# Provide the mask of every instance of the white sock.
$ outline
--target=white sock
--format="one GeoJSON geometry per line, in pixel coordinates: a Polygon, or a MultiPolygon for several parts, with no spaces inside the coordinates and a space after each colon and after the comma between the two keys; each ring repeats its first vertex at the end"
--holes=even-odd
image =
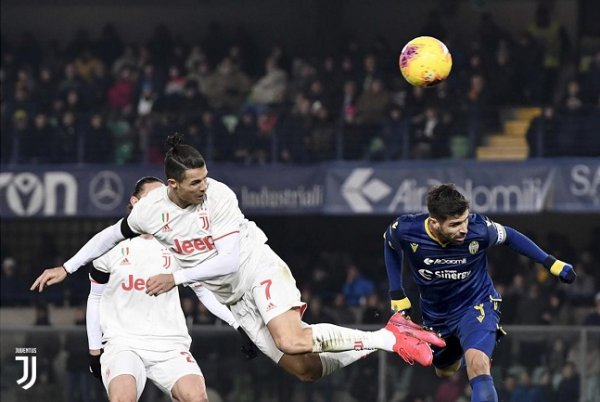
{"type": "Polygon", "coordinates": [[[354,350],[360,350],[379,349],[391,352],[395,343],[395,337],[390,331],[383,329],[372,332],[362,331],[338,326],[330,324],[315,324],[310,326],[312,330],[313,338],[313,352],[317,353],[326,352],[336,352],[354,350]]]}
{"type": "Polygon", "coordinates": [[[333,353],[325,352],[317,354],[321,360],[322,366],[322,377],[329,375],[339,369],[347,366],[362,358],[363,358],[376,351],[375,349],[370,350],[363,350],[359,351],[355,350],[333,353]]]}

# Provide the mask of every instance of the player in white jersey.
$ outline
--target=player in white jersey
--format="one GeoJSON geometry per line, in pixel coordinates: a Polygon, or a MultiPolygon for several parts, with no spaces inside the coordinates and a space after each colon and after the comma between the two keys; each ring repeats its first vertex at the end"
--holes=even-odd
{"type": "Polygon", "coordinates": [[[152,234],[163,245],[169,247],[182,269],[173,273],[156,275],[146,280],[146,294],[157,296],[168,291],[176,285],[201,281],[213,292],[219,301],[229,306],[236,320],[261,351],[290,373],[305,381],[315,380],[348,365],[376,349],[398,353],[406,362],[416,361],[424,365],[431,365],[432,355],[429,345],[443,346],[444,342],[436,335],[406,321],[398,314],[394,315],[383,330],[368,332],[328,324],[306,324],[301,320],[306,304],[302,302],[294,279],[287,265],[266,244],[267,238],[255,224],[244,217],[232,190],[224,184],[209,178],[205,161],[197,150],[181,143],[181,137],[173,136],[168,139],[171,147],[165,158],[165,171],[169,186],[154,190],[134,207],[130,215],[96,235],[61,267],[46,269],[36,280],[31,288],[42,291],[44,287],[64,280],[67,275],[114,246],[119,241],[144,233],[152,234]]]}
{"type": "MultiPolygon", "coordinates": [[[[207,399],[205,385],[201,372],[189,351],[191,341],[180,304],[178,289],[174,288],[159,298],[148,297],[145,293],[145,280],[152,275],[164,272],[172,272],[177,266],[173,263],[171,253],[150,235],[146,234],[136,238],[124,240],[103,256],[93,261],[94,268],[90,272],[91,283],[87,306],[86,320],[92,373],[103,381],[111,401],[136,401],[140,396],[149,377],[162,391],[179,401],[203,401],[207,399]],[[100,358],[103,346],[105,352],[100,358]]],[[[192,287],[199,298],[212,313],[234,327],[238,326],[230,311],[218,301],[202,284],[196,283],[192,287]]],[[[162,180],[152,177],[144,177],[137,182],[130,200],[130,208],[150,191],[163,185],[162,180]]]]}

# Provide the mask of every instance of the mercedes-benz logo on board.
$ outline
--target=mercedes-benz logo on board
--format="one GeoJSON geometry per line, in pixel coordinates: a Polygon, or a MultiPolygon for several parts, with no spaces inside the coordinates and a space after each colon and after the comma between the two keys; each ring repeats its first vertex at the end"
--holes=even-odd
{"type": "Polygon", "coordinates": [[[99,209],[106,211],[112,210],[116,207],[120,205],[123,199],[124,189],[123,183],[119,175],[111,171],[100,171],[91,179],[89,186],[89,195],[92,202],[99,209]]]}

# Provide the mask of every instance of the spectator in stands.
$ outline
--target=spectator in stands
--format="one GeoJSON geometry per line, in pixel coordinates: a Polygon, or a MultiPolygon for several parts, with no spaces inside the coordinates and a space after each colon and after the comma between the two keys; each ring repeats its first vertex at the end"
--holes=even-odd
{"type": "Polygon", "coordinates": [[[30,131],[30,125],[28,113],[21,109],[14,112],[12,120],[12,129],[3,135],[7,137],[6,143],[1,145],[6,146],[6,150],[2,153],[5,155],[5,160],[10,163],[25,163],[28,155],[27,147],[30,131]]]}
{"type": "Polygon", "coordinates": [[[188,71],[187,79],[189,83],[190,81],[195,82],[198,87],[199,92],[203,95],[207,97],[207,87],[209,86],[212,73],[209,65],[207,61],[200,61],[195,63],[192,69],[188,71]]]}
{"type": "Polygon", "coordinates": [[[42,66],[40,69],[33,94],[34,98],[37,101],[38,111],[49,112],[51,108],[52,100],[55,96],[57,92],[57,84],[55,80],[55,77],[51,69],[47,66],[42,66]]]}
{"type": "Polygon", "coordinates": [[[545,106],[542,111],[542,114],[533,118],[527,131],[526,135],[529,151],[529,157],[549,157],[561,155],[561,151],[558,147],[559,126],[554,106],[545,106]]]}
{"type": "Polygon", "coordinates": [[[465,386],[464,382],[461,377],[459,373],[455,373],[454,375],[448,378],[441,381],[435,392],[434,402],[456,402],[462,393],[465,386]]]}
{"type": "Polygon", "coordinates": [[[219,64],[213,73],[206,79],[204,90],[209,102],[210,106],[216,111],[228,114],[237,114],[240,110],[251,88],[251,82],[249,77],[235,65],[230,57],[225,57],[219,64]]]}
{"type": "MultiPolygon", "coordinates": [[[[546,305],[546,301],[541,296],[539,285],[534,282],[529,284],[526,294],[525,294],[520,298],[517,309],[517,315],[515,321],[516,324],[529,325],[538,325],[543,324],[543,320],[542,315],[546,305]]],[[[579,274],[579,268],[578,270],[578,276],[579,274]]]]}
{"type": "Polygon", "coordinates": [[[103,115],[99,113],[94,113],[90,116],[88,125],[84,132],[84,155],[83,159],[85,163],[110,163],[112,160],[112,152],[114,148],[113,139],[110,132],[106,126],[103,115]]]}
{"type": "Polygon", "coordinates": [[[89,82],[92,80],[94,72],[102,62],[93,54],[91,48],[86,48],[76,57],[73,64],[78,75],[84,81],[89,82]]]}
{"type": "Polygon", "coordinates": [[[182,296],[180,300],[182,309],[186,322],[187,326],[190,327],[194,324],[196,320],[197,308],[197,301],[194,297],[186,295],[187,296],[182,296]]]}
{"type": "Polygon", "coordinates": [[[326,308],[323,307],[323,302],[320,296],[314,296],[309,299],[302,299],[310,303],[308,308],[303,316],[303,321],[309,324],[313,324],[322,322],[327,323],[332,323],[336,322],[336,318],[328,312],[326,308]]]}
{"type": "Polygon", "coordinates": [[[366,297],[366,302],[362,312],[361,318],[359,322],[366,325],[371,324],[381,324],[386,322],[388,309],[387,306],[387,301],[385,302],[382,300],[378,293],[373,293],[366,297]]]}
{"type": "Polygon", "coordinates": [[[376,137],[372,140],[364,159],[373,160],[392,160],[403,159],[405,152],[408,156],[408,149],[410,143],[407,137],[409,134],[409,122],[404,117],[402,109],[397,104],[391,104],[388,110],[387,115],[382,124],[376,137]]]}
{"type": "Polygon", "coordinates": [[[538,378],[534,378],[532,397],[533,397],[531,402],[556,402],[555,395],[552,383],[552,378],[551,371],[545,368],[542,368],[538,375],[538,378]]]}
{"type": "Polygon", "coordinates": [[[83,162],[81,150],[82,150],[82,135],[77,123],[75,111],[65,111],[62,116],[60,124],[56,133],[56,148],[55,161],[58,163],[81,163],[83,162]]]}
{"type": "Polygon", "coordinates": [[[87,108],[96,111],[105,109],[106,95],[109,87],[112,82],[105,65],[101,63],[98,63],[93,70],[91,78],[89,82],[84,82],[81,89],[81,95],[83,103],[85,104],[87,108]]]}
{"type": "Polygon", "coordinates": [[[131,107],[134,99],[135,85],[132,74],[132,69],[128,67],[123,67],[120,71],[117,80],[109,87],[107,95],[107,102],[110,109],[116,111],[120,111],[127,107],[131,107]]]}
{"type": "Polygon", "coordinates": [[[555,291],[551,293],[545,310],[542,314],[542,322],[548,325],[571,325],[575,324],[574,319],[574,312],[569,303],[566,301],[563,292],[555,291]]]}
{"type": "Polygon", "coordinates": [[[549,349],[549,353],[546,354],[546,365],[553,373],[557,373],[561,370],[565,363],[567,358],[567,350],[565,340],[561,338],[554,338],[551,342],[549,349]]]}
{"type": "Polygon", "coordinates": [[[265,63],[265,73],[253,86],[249,96],[249,104],[246,106],[260,113],[269,105],[279,104],[283,102],[285,93],[287,86],[287,74],[278,64],[277,58],[273,57],[268,57],[265,63]]]}
{"type": "Polygon", "coordinates": [[[221,321],[218,321],[216,316],[211,313],[201,301],[198,301],[197,306],[197,314],[195,315],[195,319],[194,324],[201,325],[212,325],[221,324],[221,321]]]}
{"type": "Polygon", "coordinates": [[[195,82],[191,81],[187,81],[184,87],[184,91],[176,111],[187,121],[198,121],[205,111],[209,110],[208,102],[205,96],[199,92],[198,88],[195,82]]]}
{"type": "Polygon", "coordinates": [[[580,85],[578,80],[572,79],[567,83],[566,93],[562,97],[560,101],[559,106],[562,112],[569,115],[578,115],[583,113],[585,104],[580,85]]]}
{"type": "Polygon", "coordinates": [[[66,332],[64,349],[66,353],[66,360],[65,369],[66,373],[64,390],[66,402],[94,402],[98,400],[103,391],[96,380],[89,374],[89,363],[87,353],[88,345],[84,327],[86,320],[86,312],[84,307],[77,307],[74,311],[74,325],[80,329],[78,330],[66,332]]]}
{"type": "Polygon", "coordinates": [[[65,111],[69,111],[73,112],[76,116],[80,115],[87,111],[86,106],[82,102],[78,90],[73,89],[69,89],[66,93],[64,97],[65,111]]]}
{"type": "Polygon", "coordinates": [[[580,394],[580,378],[578,373],[577,373],[575,364],[572,362],[567,362],[563,367],[561,371],[561,378],[558,387],[556,391],[556,401],[578,401],[580,394]]]}
{"type": "MultiPolygon", "coordinates": [[[[26,336],[25,343],[28,347],[35,347],[37,350],[37,384],[51,384],[56,382],[56,374],[54,368],[54,362],[61,348],[61,342],[57,332],[50,330],[45,331],[36,331],[28,332],[26,336]]],[[[48,305],[42,302],[35,305],[35,311],[34,326],[43,327],[47,327],[51,326],[48,305]]]]}
{"type": "Polygon", "coordinates": [[[346,278],[342,290],[347,305],[352,308],[358,308],[366,304],[367,297],[375,292],[375,286],[372,280],[364,275],[362,273],[356,264],[350,263],[346,269],[346,278]]]}
{"type": "Polygon", "coordinates": [[[254,146],[257,135],[257,129],[255,115],[251,112],[246,110],[242,115],[234,130],[233,135],[234,148],[233,153],[233,160],[247,165],[253,163],[254,146]]]}
{"type": "Polygon", "coordinates": [[[594,296],[597,291],[595,279],[590,272],[593,272],[596,266],[590,252],[588,250],[581,253],[577,262],[578,272],[579,277],[583,280],[575,286],[566,288],[565,291],[566,298],[575,306],[589,306],[593,305],[594,296]]]}
{"type": "MultiPolygon", "coordinates": [[[[498,401],[512,401],[512,396],[515,389],[517,385],[517,380],[513,374],[509,374],[503,379],[505,380],[498,385],[500,385],[497,389],[498,397],[498,401]]],[[[470,396],[462,399],[459,398],[457,402],[467,402],[471,401],[470,396]]],[[[465,391],[470,391],[471,387],[467,385],[465,388],[465,391]]]]}
{"type": "Polygon", "coordinates": [[[159,97],[157,93],[153,89],[152,84],[144,84],[141,90],[138,101],[137,106],[137,115],[141,117],[149,116],[154,110],[157,103],[159,97]]]}
{"type": "Polygon", "coordinates": [[[306,146],[308,153],[308,158],[309,162],[320,162],[334,159],[335,149],[335,142],[336,128],[331,119],[330,113],[327,107],[316,100],[312,107],[312,112],[314,116],[311,121],[311,124],[306,137],[306,146]]]}
{"type": "Polygon", "coordinates": [[[22,290],[26,288],[25,282],[17,276],[16,269],[16,263],[15,259],[11,257],[8,257],[2,260],[2,267],[0,285],[0,298],[2,307],[18,306],[26,304],[29,300],[28,295],[22,290]]]}
{"type": "Polygon", "coordinates": [[[449,155],[448,148],[448,130],[438,109],[429,105],[425,110],[423,118],[413,119],[413,126],[411,144],[412,142],[412,159],[425,159],[445,157],[449,155]]]}
{"type": "Polygon", "coordinates": [[[350,308],[346,302],[346,299],[343,293],[337,293],[334,297],[332,305],[325,308],[325,312],[329,315],[334,318],[333,324],[353,324],[357,322],[357,317],[354,311],[350,308]]]}
{"type": "Polygon", "coordinates": [[[593,311],[588,314],[585,318],[583,322],[583,325],[590,326],[600,326],[600,292],[597,292],[595,296],[595,306],[593,311]]]}
{"type": "Polygon", "coordinates": [[[50,126],[48,115],[44,112],[38,112],[34,117],[33,122],[33,126],[31,129],[27,146],[22,150],[25,162],[35,164],[44,164],[53,162],[53,157],[51,147],[49,144],[56,144],[55,129],[50,126]]]}
{"type": "Polygon", "coordinates": [[[514,61],[511,59],[512,55],[509,41],[505,39],[501,39],[495,48],[496,50],[491,61],[490,74],[493,78],[490,82],[490,89],[494,95],[491,100],[494,105],[503,106],[516,102],[521,102],[515,93],[514,75],[517,68],[514,61]]]}
{"type": "Polygon", "coordinates": [[[369,80],[370,84],[364,90],[358,98],[357,105],[358,118],[361,123],[368,126],[374,126],[380,124],[384,117],[389,107],[391,101],[391,97],[382,80],[375,77],[371,80],[369,80]]]}
{"type": "Polygon", "coordinates": [[[566,31],[562,25],[558,20],[552,18],[547,4],[539,4],[535,15],[535,19],[528,29],[529,33],[542,49],[542,79],[540,91],[535,101],[544,104],[548,99],[552,99],[559,70],[570,51],[570,42],[566,31]]]}
{"type": "Polygon", "coordinates": [[[182,73],[178,65],[174,64],[169,66],[168,77],[164,89],[164,104],[165,110],[175,112],[178,106],[183,95],[186,82],[186,78],[182,73]]]}
{"type": "Polygon", "coordinates": [[[131,120],[132,109],[131,105],[127,105],[123,109],[112,115],[108,118],[106,125],[111,133],[113,140],[113,153],[114,157],[113,162],[120,165],[135,161],[137,146],[136,137],[133,130],[133,126],[131,120]]]}
{"type": "Polygon", "coordinates": [[[593,104],[597,103],[599,101],[600,93],[600,50],[597,50],[591,58],[590,64],[587,70],[583,75],[581,82],[584,83],[583,88],[585,98],[588,103],[593,104]]]}
{"type": "Polygon", "coordinates": [[[82,81],[78,74],[74,64],[72,63],[67,63],[64,67],[64,74],[63,79],[59,82],[58,87],[59,94],[61,96],[67,92],[72,89],[76,90],[80,89],[82,85],[82,81]]]}

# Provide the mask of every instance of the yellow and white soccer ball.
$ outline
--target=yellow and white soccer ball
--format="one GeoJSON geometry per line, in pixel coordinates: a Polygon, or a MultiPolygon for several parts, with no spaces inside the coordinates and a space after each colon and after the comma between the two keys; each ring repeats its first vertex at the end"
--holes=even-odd
{"type": "Polygon", "coordinates": [[[448,49],[444,43],[437,39],[429,36],[422,36],[409,41],[403,48],[399,58],[399,64],[402,75],[410,84],[420,87],[428,87],[436,85],[447,78],[452,68],[452,58],[448,49]]]}

